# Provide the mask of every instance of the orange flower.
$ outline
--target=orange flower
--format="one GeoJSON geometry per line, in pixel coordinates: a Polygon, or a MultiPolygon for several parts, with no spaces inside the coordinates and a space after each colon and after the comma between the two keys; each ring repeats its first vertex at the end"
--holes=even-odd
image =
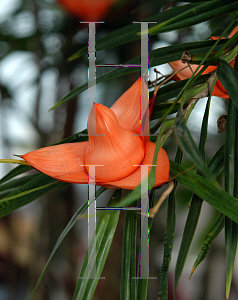
{"type": "MultiPolygon", "coordinates": [[[[30,152],[21,157],[36,169],[56,179],[67,182],[88,184],[88,179],[89,165],[96,165],[96,184],[109,188],[117,188],[134,189],[141,181],[141,171],[139,165],[152,165],[155,148],[155,143],[149,141],[146,137],[140,136],[141,120],[141,115],[144,116],[146,112],[140,111],[140,93],[141,79],[138,79],[114,104],[111,109],[99,104],[94,104],[90,113],[87,126],[89,137],[89,141],[57,145],[43,148],[30,152]]],[[[157,160],[156,175],[154,187],[159,186],[169,181],[169,171],[170,167],[168,157],[164,149],[160,148],[157,160]]],[[[143,79],[142,84],[146,84],[143,79]]]]}
{"type": "MultiPolygon", "coordinates": [[[[178,72],[174,79],[177,80],[181,80],[185,79],[190,78],[192,74],[192,71],[195,72],[195,71],[198,66],[199,65],[192,64],[194,65],[190,65],[190,66],[192,70],[191,72],[190,68],[187,68],[178,72]]],[[[217,96],[223,98],[229,98],[229,94],[227,92],[224,88],[219,80],[218,79],[214,87],[212,95],[217,96]]],[[[183,68],[186,65],[180,61],[173,61],[175,62],[170,62],[169,64],[174,71],[176,72],[183,68]]],[[[213,71],[218,67],[215,66],[209,66],[203,73],[203,74],[207,74],[213,71]]],[[[233,36],[237,31],[238,30],[238,26],[232,30],[232,31],[229,36],[229,38],[233,36]]],[[[233,68],[235,63],[235,59],[230,63],[230,64],[233,68]]],[[[216,40],[219,38],[217,37],[211,37],[211,40],[216,40]]],[[[204,66],[201,66],[200,70],[204,66]]]]}
{"type": "Polygon", "coordinates": [[[58,3],[65,8],[68,12],[85,21],[101,21],[105,16],[111,7],[116,1],[117,0],[58,0],[58,3]]]}

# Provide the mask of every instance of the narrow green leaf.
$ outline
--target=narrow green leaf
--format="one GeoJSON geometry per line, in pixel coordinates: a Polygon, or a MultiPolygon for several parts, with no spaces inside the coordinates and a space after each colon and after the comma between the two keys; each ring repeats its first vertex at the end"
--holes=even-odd
{"type": "Polygon", "coordinates": [[[136,279],[132,279],[136,277],[136,247],[137,225],[137,219],[138,215],[137,212],[131,210],[127,210],[125,216],[124,228],[123,233],[122,259],[121,268],[121,289],[120,298],[121,300],[128,299],[136,299],[136,279]]]}
{"type": "Polygon", "coordinates": [[[215,0],[213,1],[208,1],[186,11],[177,16],[155,26],[149,30],[149,34],[152,35],[172,30],[175,30],[186,27],[191,26],[204,21],[209,20],[218,16],[221,16],[234,11],[238,9],[238,1],[232,1],[232,3],[226,3],[221,0],[215,0]]]}
{"type": "MultiPolygon", "coordinates": [[[[188,216],[186,222],[180,247],[176,264],[174,280],[174,297],[176,300],[176,290],[186,259],[194,236],[201,210],[202,206],[203,200],[194,193],[190,205],[188,216]]],[[[199,145],[199,149],[201,156],[202,162],[205,162],[205,146],[207,138],[208,123],[209,113],[210,109],[211,97],[209,97],[206,107],[203,119],[201,130],[200,140],[199,145]]],[[[199,175],[199,170],[198,173],[199,175]]]]}
{"type": "Polygon", "coordinates": [[[184,266],[190,247],[197,225],[202,205],[202,199],[195,194],[194,193],[189,209],[189,211],[185,226],[181,243],[178,256],[177,258],[175,271],[174,280],[174,297],[176,300],[176,291],[179,280],[183,270],[184,266]]]}
{"type": "MultiPolygon", "coordinates": [[[[202,247],[194,264],[193,267],[191,275],[192,275],[195,270],[202,261],[204,260],[209,249],[211,244],[221,231],[223,228],[225,223],[225,219],[224,214],[220,213],[217,219],[203,241],[202,247]]],[[[212,159],[209,164],[209,168],[212,173],[216,177],[220,174],[224,167],[224,146],[221,146],[212,159]]]]}
{"type": "MultiPolygon", "coordinates": [[[[185,51],[189,51],[190,54],[201,53],[207,53],[215,43],[216,45],[218,41],[201,41],[198,42],[183,43],[166,47],[156,49],[149,52],[149,57],[154,59],[151,62],[150,67],[152,67],[169,62],[174,61],[181,59],[182,53],[185,51]]],[[[139,72],[138,68],[114,68],[114,69],[105,73],[100,76],[98,76],[96,80],[97,84],[116,77],[135,72],[139,72]]],[[[66,103],[70,100],[73,99],[82,92],[88,88],[88,84],[87,83],[73,89],[56,103],[51,109],[54,109],[66,103]]],[[[126,62],[125,64],[140,64],[140,57],[136,57],[126,62]]],[[[221,40],[217,46],[213,49],[214,51],[220,49],[226,42],[226,40],[221,40]]]]}
{"type": "MultiPolygon", "coordinates": [[[[168,84],[164,86],[163,86],[158,90],[156,98],[156,104],[159,104],[164,102],[168,102],[168,100],[176,97],[180,92],[188,81],[188,79],[184,79],[186,80],[182,80],[168,84]]],[[[207,81],[210,76],[211,75],[201,75],[196,81],[196,85],[199,85],[207,81]]],[[[191,86],[195,85],[195,83],[192,85],[191,86]]]]}
{"type": "Polygon", "coordinates": [[[41,174],[37,173],[35,174],[28,175],[15,179],[14,179],[4,184],[0,185],[0,191],[4,191],[21,186],[29,181],[35,177],[39,176],[41,174]]]}
{"type": "MultiPolygon", "coordinates": [[[[168,286],[169,272],[169,268],[171,260],[173,246],[174,240],[176,220],[175,201],[175,193],[177,185],[177,182],[175,182],[175,186],[173,191],[170,194],[168,200],[167,216],[166,223],[166,227],[164,241],[164,251],[163,260],[160,273],[160,280],[158,298],[160,300],[167,300],[168,296],[168,286]]],[[[176,163],[181,164],[183,154],[179,147],[176,154],[175,161],[176,163]]]]}
{"type": "Polygon", "coordinates": [[[28,166],[24,166],[20,165],[22,166],[18,166],[12,170],[8,172],[8,174],[3,177],[0,181],[0,185],[1,184],[15,177],[32,169],[32,168],[28,166]]]}
{"type": "Polygon", "coordinates": [[[37,176],[32,179],[14,191],[8,194],[7,197],[1,199],[0,206],[0,217],[4,216],[17,209],[18,208],[27,204],[38,198],[49,191],[57,187],[60,187],[67,184],[63,182],[60,182],[48,176],[43,174],[39,174],[39,176],[37,176]]]}
{"type": "MultiPolygon", "coordinates": [[[[60,235],[52,251],[48,260],[43,269],[37,282],[33,292],[31,296],[30,300],[32,300],[42,279],[50,262],[54,255],[57,250],[64,239],[68,233],[76,223],[81,215],[85,212],[88,207],[88,201],[86,201],[75,213],[70,220],[60,235]]],[[[96,194],[96,198],[97,197],[106,190],[105,188],[101,187],[97,190],[96,194]]]]}
{"type": "Polygon", "coordinates": [[[238,75],[237,71],[228,64],[228,63],[221,59],[221,61],[220,59],[221,64],[217,69],[217,75],[222,84],[229,94],[230,98],[235,106],[238,107],[238,100],[237,96],[238,90],[238,75]]]}
{"type": "Polygon", "coordinates": [[[191,275],[193,274],[196,269],[205,258],[210,248],[211,243],[212,243],[219,234],[224,227],[225,223],[225,218],[223,214],[221,213],[220,213],[215,222],[207,234],[203,241],[202,246],[202,247],[193,266],[191,275]]]}
{"type": "Polygon", "coordinates": [[[172,177],[176,175],[176,180],[182,184],[194,193],[211,205],[216,209],[226,215],[238,224],[238,199],[223,190],[218,186],[206,179],[199,175],[172,161],[170,161],[170,174],[172,177]]]}
{"type": "MultiPolygon", "coordinates": [[[[236,112],[237,110],[233,103],[233,101],[229,100],[228,104],[227,119],[225,135],[225,190],[232,195],[234,195],[235,187],[237,184],[237,178],[235,177],[236,159],[238,159],[238,155],[236,152],[236,141],[237,137],[236,128],[236,112]]],[[[226,299],[230,298],[229,297],[231,284],[233,271],[238,239],[238,224],[237,224],[226,216],[225,221],[225,233],[226,255],[226,299]]]]}
{"type": "Polygon", "coordinates": [[[217,178],[219,174],[220,174],[224,167],[224,146],[225,145],[221,146],[211,160],[209,164],[209,168],[211,173],[213,173],[214,177],[217,178]]]}
{"type": "MultiPolygon", "coordinates": [[[[146,279],[137,279],[137,297],[133,299],[141,300],[146,300],[147,298],[148,280],[148,278],[144,278],[146,279]]],[[[149,197],[149,206],[150,208],[154,206],[154,194],[155,196],[154,190],[153,190],[149,197]]],[[[148,221],[148,226],[149,234],[151,229],[153,220],[151,217],[148,221]]],[[[138,259],[137,277],[140,277],[140,260],[138,259]]],[[[150,239],[150,235],[149,235],[149,239],[150,239]]],[[[141,252],[141,248],[140,246],[140,250],[141,252]]],[[[130,298],[132,299],[134,298],[130,298]]],[[[150,277],[150,274],[149,275],[150,277]]]]}
{"type": "MultiPolygon", "coordinates": [[[[140,31],[141,25],[139,24],[131,24],[129,25],[114,31],[101,38],[96,40],[96,50],[98,51],[108,49],[114,47],[136,40],[141,38],[136,33],[140,31]]],[[[188,10],[197,6],[199,4],[188,4],[190,5],[185,5],[170,9],[163,12],[150,17],[143,21],[155,21],[161,23],[188,10]]],[[[79,58],[88,53],[88,46],[85,46],[69,58],[69,60],[73,60],[79,58]]],[[[149,26],[155,26],[153,23],[149,26]]]]}
{"type": "Polygon", "coordinates": [[[183,114],[181,111],[177,116],[175,120],[176,121],[175,126],[175,135],[179,145],[185,154],[196,166],[199,170],[205,174],[208,178],[213,180],[213,177],[210,172],[205,165],[203,160],[202,159],[202,155],[194,141],[190,133],[185,124],[183,114]]]}
{"type": "MultiPolygon", "coordinates": [[[[93,279],[84,279],[81,277],[88,277],[87,271],[88,258],[90,261],[90,257],[88,257],[88,252],[87,252],[80,274],[74,293],[73,300],[88,300],[92,299],[95,290],[100,276],[102,272],[111,244],[116,228],[118,222],[120,211],[116,210],[111,212],[102,216],[101,216],[99,221],[96,227],[96,264],[97,267],[96,272],[96,277],[93,279]]],[[[112,206],[114,202],[119,200],[121,192],[120,190],[116,190],[107,206],[112,206]]]]}
{"type": "MultiPolygon", "coordinates": [[[[167,112],[157,123],[153,128],[159,128],[159,127],[170,113],[170,112],[183,95],[183,94],[186,90],[188,88],[197,80],[206,69],[208,67],[209,63],[205,64],[202,68],[202,66],[210,54],[211,53],[215,50],[218,45],[219,42],[219,45],[222,41],[221,38],[233,27],[236,22],[237,21],[233,20],[224,31],[220,37],[219,38],[208,51],[203,59],[195,71],[189,79],[183,88],[179,93],[173,103],[173,104],[167,112]],[[201,70],[197,73],[198,69],[201,68],[201,70]]],[[[231,45],[231,42],[234,41],[236,34],[222,46],[218,52],[214,54],[214,56],[218,55],[219,51],[223,51],[228,44],[231,45]]],[[[237,35],[238,37],[238,32],[237,35]]]]}

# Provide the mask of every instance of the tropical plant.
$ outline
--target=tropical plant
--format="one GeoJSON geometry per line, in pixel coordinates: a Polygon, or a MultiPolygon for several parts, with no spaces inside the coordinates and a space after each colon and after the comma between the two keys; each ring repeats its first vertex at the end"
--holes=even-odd
{"type": "MultiPolygon", "coordinates": [[[[178,1],[170,3],[171,8],[166,7],[167,1],[156,2],[151,0],[151,5],[166,8],[162,11],[146,17],[145,21],[156,22],[149,24],[149,40],[156,40],[161,33],[167,33],[173,30],[180,32],[202,22],[209,22],[213,31],[211,36],[220,36],[216,39],[211,39],[207,36],[205,41],[183,42],[149,51],[150,67],[158,69],[164,64],[180,60],[185,50],[188,57],[184,66],[191,70],[191,75],[187,78],[179,78],[179,73],[164,74],[153,82],[149,82],[150,98],[155,100],[150,131],[150,141],[140,142],[142,146],[148,143],[157,143],[150,155],[155,163],[160,156],[159,148],[164,145],[165,149],[172,147],[176,150],[169,153],[170,163],[170,176],[176,185],[165,202],[167,206],[164,243],[164,254],[158,279],[159,283],[158,299],[165,300],[169,297],[168,293],[171,289],[169,273],[174,273],[173,299],[184,299],[181,289],[176,292],[197,227],[204,200],[213,208],[214,215],[206,225],[206,234],[203,234],[203,241],[199,241],[200,248],[192,270],[191,276],[206,256],[210,247],[223,228],[225,229],[224,247],[226,251],[226,293],[221,297],[229,299],[238,237],[238,190],[237,186],[238,158],[238,138],[236,134],[238,119],[238,105],[237,96],[238,76],[237,72],[238,32],[230,34],[237,24],[238,1],[211,0],[213,1],[189,1],[185,4],[178,1]],[[217,148],[212,156],[206,147],[209,115],[213,110],[212,94],[217,85],[217,81],[229,97],[227,101],[227,113],[219,124],[225,134],[224,144],[217,148]],[[181,191],[181,186],[192,193],[184,193],[185,201],[189,206],[175,268],[172,272],[170,266],[175,236],[176,222],[181,216],[176,207],[181,191]],[[200,100],[206,97],[206,107],[204,112],[198,141],[187,123],[200,100]],[[194,64],[198,66],[195,71],[194,64]]],[[[55,172],[61,167],[53,162],[58,158],[57,149],[69,149],[70,142],[88,146],[86,129],[54,144],[60,145],[31,152],[22,156],[26,161],[2,159],[2,162],[23,163],[7,173],[0,181],[0,216],[3,217],[33,201],[52,190],[69,184],[56,179],[70,182],[78,182],[60,177],[55,172]],[[49,160],[44,160],[49,149],[54,149],[49,160]],[[42,172],[31,172],[32,165],[42,172]],[[50,160],[50,172],[46,171],[50,160]],[[33,156],[38,152],[40,156],[33,156]]],[[[107,205],[108,209],[97,213],[100,217],[96,229],[96,250],[86,254],[74,292],[73,299],[92,299],[105,265],[119,219],[120,212],[127,207],[140,207],[141,185],[135,186],[125,197],[124,191],[119,189],[114,192],[107,205]],[[96,275],[93,279],[88,276],[87,262],[91,259],[96,263],[96,275]],[[96,253],[96,258],[89,257],[92,253],[96,253]]],[[[120,293],[121,299],[147,299],[150,278],[140,278],[138,235],[138,222],[140,215],[136,211],[128,209],[125,214],[122,249],[120,293]]],[[[116,29],[97,39],[96,44],[97,52],[127,46],[131,42],[136,43],[140,38],[140,24],[127,24],[116,29]]],[[[85,203],[76,211],[60,235],[41,274],[32,294],[31,300],[37,295],[37,290],[46,271],[62,242],[79,219],[84,217],[88,206],[88,198],[85,203]]],[[[103,73],[97,77],[96,83],[117,80],[139,70],[135,68],[118,68],[103,73]]],[[[75,97],[79,95],[89,87],[86,83],[75,87],[55,103],[52,110],[75,101],[75,97]]],[[[153,207],[158,194],[153,187],[157,179],[156,167],[149,174],[149,206],[153,207]]],[[[88,52],[88,46],[86,45],[73,54],[68,58],[74,64],[84,59],[88,52]]],[[[120,179],[104,179],[98,184],[102,186],[96,192],[96,197],[106,192],[107,188],[115,186],[113,182],[120,179]]],[[[130,65],[140,65],[140,54],[123,63],[130,65]]],[[[149,219],[148,226],[149,237],[153,229],[158,213],[154,219],[149,219]]],[[[117,114],[111,117],[111,110],[98,105],[112,120],[117,114]]],[[[77,156],[76,146],[70,147],[77,156]]],[[[142,163],[144,153],[136,163],[142,163]]],[[[87,173],[85,169],[83,184],[87,173]]],[[[67,161],[63,164],[67,169],[67,161]]],[[[121,184],[116,187],[126,187],[121,184]]],[[[123,103],[125,110],[127,104],[123,103]]],[[[127,178],[128,174],[122,177],[127,178]]]]}

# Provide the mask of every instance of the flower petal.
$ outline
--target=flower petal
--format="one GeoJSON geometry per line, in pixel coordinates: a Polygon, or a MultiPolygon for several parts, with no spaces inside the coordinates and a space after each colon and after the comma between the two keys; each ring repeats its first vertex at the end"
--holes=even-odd
{"type": "MultiPolygon", "coordinates": [[[[228,94],[218,79],[214,87],[212,95],[223,98],[229,98],[229,96],[228,94]]],[[[182,80],[189,78],[192,76],[192,72],[191,72],[190,68],[187,68],[177,73],[177,76],[182,80]]],[[[171,67],[175,72],[179,70],[185,66],[185,64],[180,61],[174,61],[176,62],[171,62],[169,63],[171,67]]],[[[218,67],[215,66],[209,66],[203,73],[203,74],[207,74],[213,71],[218,67]]],[[[198,66],[199,65],[190,65],[190,66],[194,72],[198,66]]],[[[232,61],[231,63],[232,67],[234,65],[232,61]]],[[[201,69],[203,66],[200,68],[201,69]]]]}
{"type": "Polygon", "coordinates": [[[88,123],[89,145],[85,157],[85,165],[104,165],[101,167],[96,167],[96,177],[97,181],[105,182],[113,180],[118,180],[126,177],[135,171],[138,167],[132,166],[142,163],[144,156],[144,145],[141,138],[131,131],[125,129],[120,126],[114,113],[112,110],[100,104],[95,103],[89,116],[88,123]],[[95,136],[95,128],[97,135],[95,136]]]}
{"type": "Polygon", "coordinates": [[[78,183],[88,183],[88,174],[86,168],[84,167],[85,153],[88,146],[89,142],[80,142],[76,143],[71,143],[52,146],[42,148],[28,153],[21,157],[26,161],[33,167],[41,172],[54,178],[65,182],[78,183]]]}
{"type": "MultiPolygon", "coordinates": [[[[192,64],[194,65],[190,65],[190,66],[192,70],[191,72],[190,68],[187,68],[182,70],[176,74],[180,79],[181,80],[187,79],[191,77],[193,73],[192,72],[192,71],[195,72],[195,71],[198,66],[199,65],[192,64]]],[[[176,72],[185,67],[186,65],[180,61],[173,61],[175,62],[170,62],[169,64],[174,71],[176,72]]],[[[209,66],[203,73],[203,74],[207,74],[213,71],[218,67],[215,66],[209,66]]],[[[201,66],[199,70],[203,67],[204,66],[201,66]]]]}
{"type": "MultiPolygon", "coordinates": [[[[160,186],[169,181],[169,175],[170,167],[169,160],[167,154],[163,148],[160,148],[159,153],[157,159],[156,175],[154,187],[160,186]]],[[[97,184],[104,186],[108,188],[116,188],[133,189],[141,183],[141,170],[139,167],[135,172],[127,177],[117,181],[111,181],[105,184],[103,183],[98,182],[97,184]]],[[[145,141],[145,157],[142,163],[140,164],[147,165],[152,165],[156,144],[152,142],[148,141],[145,141]]],[[[151,167],[149,167],[150,171],[151,167]]]]}
{"type": "Polygon", "coordinates": [[[82,0],[58,0],[59,4],[61,5],[68,11],[74,15],[86,21],[97,21],[103,19],[107,13],[110,8],[115,2],[115,0],[86,0],[88,1],[82,0]]]}
{"type": "MultiPolygon", "coordinates": [[[[141,105],[141,84],[144,85],[143,91],[148,89],[145,83],[144,78],[139,78],[113,105],[112,105],[111,109],[115,114],[117,118],[118,122],[120,126],[137,134],[141,134],[141,119],[148,114],[149,118],[148,110],[149,104],[141,105]]],[[[148,98],[148,95],[143,95],[143,99],[148,98]]]]}
{"type": "Polygon", "coordinates": [[[230,38],[231,37],[238,31],[238,26],[236,26],[231,32],[228,37],[230,38]]]}

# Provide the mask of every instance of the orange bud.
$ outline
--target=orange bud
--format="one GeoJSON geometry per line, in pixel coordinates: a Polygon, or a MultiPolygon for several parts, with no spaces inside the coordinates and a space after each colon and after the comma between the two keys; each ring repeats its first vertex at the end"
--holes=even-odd
{"type": "Polygon", "coordinates": [[[110,8],[116,1],[117,0],[58,0],[58,3],[67,10],[67,11],[85,21],[101,21],[106,15],[110,8]]]}
{"type": "Polygon", "coordinates": [[[118,180],[126,177],[135,171],[138,167],[132,166],[141,164],[144,157],[144,146],[141,138],[131,131],[125,129],[120,126],[114,113],[112,110],[100,104],[94,104],[88,119],[89,146],[86,152],[85,159],[85,165],[103,165],[103,167],[96,167],[96,175],[97,181],[105,182],[109,180],[118,180]],[[95,127],[99,136],[94,135],[95,127]],[[95,119],[96,121],[96,128],[95,125],[95,119]],[[100,135],[104,133],[104,136],[100,135]]]}

